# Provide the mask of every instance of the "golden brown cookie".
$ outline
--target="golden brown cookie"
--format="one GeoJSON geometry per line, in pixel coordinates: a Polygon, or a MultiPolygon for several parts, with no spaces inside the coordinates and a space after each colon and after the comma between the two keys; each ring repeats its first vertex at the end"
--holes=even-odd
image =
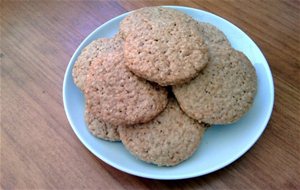
{"type": "Polygon", "coordinates": [[[208,61],[207,48],[203,41],[198,29],[197,22],[187,15],[174,9],[158,7],[147,7],[135,11],[132,13],[121,22],[120,31],[125,40],[125,45],[124,52],[127,68],[140,77],[157,83],[163,86],[179,84],[186,82],[197,76],[200,70],[204,68],[208,61]]]}
{"type": "Polygon", "coordinates": [[[192,118],[211,124],[227,124],[235,122],[240,118],[250,109],[256,93],[257,85],[257,78],[255,69],[246,56],[241,52],[228,48],[219,49],[215,51],[210,51],[210,61],[204,70],[200,72],[200,75],[188,83],[181,85],[173,86],[172,89],[182,109],[192,118]]]}
{"type": "Polygon", "coordinates": [[[199,144],[205,130],[205,125],[201,124],[184,114],[178,105],[175,99],[170,99],[166,109],[163,112],[150,122],[144,124],[125,127],[119,127],[120,138],[127,149],[136,157],[144,161],[162,166],[171,166],[176,165],[192,156],[199,144]]]}
{"type": "Polygon", "coordinates": [[[229,48],[231,47],[230,43],[224,33],[212,24],[202,22],[198,22],[198,27],[200,35],[202,36],[205,44],[207,44],[207,46],[209,50],[214,51],[214,47],[217,46],[221,46],[221,48],[229,48]]]}
{"type": "Polygon", "coordinates": [[[94,116],[91,112],[89,108],[85,110],[85,120],[88,128],[91,133],[95,136],[102,139],[112,141],[120,141],[120,139],[118,129],[119,126],[117,125],[112,125],[104,122],[94,116]]]}
{"type": "Polygon", "coordinates": [[[93,61],[88,73],[86,81],[85,93],[87,109],[97,118],[102,121],[114,125],[128,125],[147,122],[149,121],[163,111],[167,104],[167,91],[163,88],[155,84],[152,84],[147,81],[136,76],[126,69],[124,62],[123,45],[123,41],[120,37],[116,39],[113,39],[116,48],[98,58],[93,61]]]}
{"type": "MultiPolygon", "coordinates": [[[[84,90],[85,82],[88,71],[89,68],[93,60],[94,60],[99,56],[108,52],[115,48],[117,48],[113,46],[117,43],[113,43],[113,40],[108,38],[101,38],[92,42],[83,49],[81,53],[78,57],[74,65],[72,72],[74,82],[83,92],[84,90]]],[[[119,35],[118,33],[117,36],[119,35]]]]}

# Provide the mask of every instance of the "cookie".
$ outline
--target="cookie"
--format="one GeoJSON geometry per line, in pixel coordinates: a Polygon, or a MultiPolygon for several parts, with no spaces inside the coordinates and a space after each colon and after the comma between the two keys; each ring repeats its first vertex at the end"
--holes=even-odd
{"type": "Polygon", "coordinates": [[[197,76],[200,70],[204,68],[208,61],[208,57],[207,48],[203,41],[198,29],[197,22],[191,17],[181,12],[174,9],[158,7],[147,7],[135,11],[123,20],[120,26],[120,31],[125,40],[124,54],[125,56],[127,68],[140,77],[159,84],[163,86],[179,84],[186,82],[197,76]]]}
{"type": "Polygon", "coordinates": [[[163,111],[167,104],[167,90],[155,84],[152,84],[145,80],[138,77],[125,68],[123,49],[123,40],[119,38],[113,40],[116,48],[111,51],[104,54],[93,61],[90,67],[86,80],[85,92],[87,109],[90,109],[91,113],[101,120],[101,121],[115,125],[128,125],[147,122],[163,111]]]}
{"type": "Polygon", "coordinates": [[[243,116],[250,108],[255,96],[257,87],[257,78],[255,69],[246,56],[242,53],[233,49],[225,49],[218,49],[215,51],[210,51],[211,55],[209,63],[204,70],[200,72],[200,75],[188,83],[181,85],[173,86],[172,89],[181,107],[187,115],[195,119],[211,124],[227,124],[235,122],[243,116]]]}
{"type": "Polygon", "coordinates": [[[215,46],[221,46],[221,48],[229,48],[231,47],[230,43],[224,33],[212,24],[202,22],[198,22],[198,29],[200,34],[203,38],[205,44],[207,44],[208,49],[214,52],[215,46]]]}
{"type": "MultiPolygon", "coordinates": [[[[159,18],[159,19],[163,19],[168,22],[170,22],[170,20],[174,20],[175,15],[176,19],[181,21],[182,22],[189,22],[194,21],[191,17],[184,13],[175,9],[170,8],[158,7],[143,7],[145,8],[138,9],[134,11],[127,16],[121,21],[120,26],[120,33],[123,37],[124,39],[131,33],[137,32],[135,31],[138,30],[149,30],[151,26],[152,22],[156,22],[155,20],[159,18]]],[[[161,26],[165,26],[169,24],[170,23],[166,23],[160,22],[156,24],[161,24],[161,26]]]]}
{"type": "Polygon", "coordinates": [[[95,136],[102,139],[112,141],[120,141],[120,139],[118,129],[119,126],[117,125],[112,125],[104,122],[95,117],[92,113],[91,115],[90,109],[86,109],[85,112],[85,120],[87,124],[87,126],[90,132],[95,136]]]}
{"type": "Polygon", "coordinates": [[[171,166],[176,165],[192,156],[199,144],[205,130],[205,125],[199,123],[195,120],[192,119],[182,112],[175,99],[170,99],[166,109],[163,112],[150,122],[144,124],[125,127],[120,127],[119,130],[121,140],[125,147],[135,156],[143,161],[161,166],[171,166]]]}
{"type": "MultiPolygon", "coordinates": [[[[89,68],[93,60],[95,60],[98,56],[102,56],[100,55],[110,51],[115,48],[114,46],[115,44],[112,39],[106,38],[101,38],[96,40],[95,40],[88,45],[83,49],[81,53],[78,57],[74,65],[72,72],[74,82],[78,88],[79,88],[83,91],[84,90],[85,82],[88,71],[89,68]]],[[[117,36],[119,35],[118,33],[117,36]]]]}

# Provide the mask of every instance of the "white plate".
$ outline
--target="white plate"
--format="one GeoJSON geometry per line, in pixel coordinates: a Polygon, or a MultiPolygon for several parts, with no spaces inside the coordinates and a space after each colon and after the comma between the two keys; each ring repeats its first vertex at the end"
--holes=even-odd
{"type": "Polygon", "coordinates": [[[244,117],[234,124],[226,126],[214,126],[208,129],[200,146],[192,157],[175,167],[160,167],[150,164],[145,163],[135,158],[123,147],[122,143],[118,142],[113,143],[98,139],[89,133],[84,120],[84,97],[80,90],[74,85],[72,77],[72,69],[75,61],[83,48],[95,39],[103,37],[112,37],[119,29],[119,23],[128,13],[119,16],[107,22],[99,27],[86,38],[80,45],[72,57],[65,74],[63,89],[63,98],[65,111],[72,128],[82,143],[96,156],[108,164],[122,171],[138,176],[156,179],[181,179],[199,176],[213,172],[233,162],[246,152],[255,143],[262,133],[267,125],[272,111],[274,100],[274,89],[272,76],[267,61],[258,47],[244,32],[229,22],[218,16],[204,11],[191,8],[175,6],[169,6],[191,15],[197,20],[210,23],[216,26],[225,33],[234,48],[245,53],[255,67],[258,77],[258,90],[252,108],[244,117]]]}

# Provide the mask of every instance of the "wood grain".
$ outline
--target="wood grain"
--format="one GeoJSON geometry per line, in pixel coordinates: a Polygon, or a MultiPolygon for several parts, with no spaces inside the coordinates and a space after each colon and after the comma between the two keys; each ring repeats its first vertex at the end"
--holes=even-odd
{"type": "Polygon", "coordinates": [[[300,42],[300,0],[283,0],[245,1],[239,0],[183,1],[60,1],[0,1],[0,18],[1,100],[1,168],[0,177],[1,189],[300,189],[300,42]],[[172,181],[153,180],[136,177],[114,169],[97,158],[92,154],[81,144],[72,130],[65,116],[62,99],[62,88],[64,73],[70,59],[76,48],[85,37],[97,27],[115,16],[134,9],[154,5],[180,5],[193,7],[212,12],[228,20],[238,26],[253,38],[264,53],[270,65],[273,74],[275,85],[275,105],[272,117],[265,132],[252,149],[234,163],[223,169],[208,175],[192,179],[172,181]]]}

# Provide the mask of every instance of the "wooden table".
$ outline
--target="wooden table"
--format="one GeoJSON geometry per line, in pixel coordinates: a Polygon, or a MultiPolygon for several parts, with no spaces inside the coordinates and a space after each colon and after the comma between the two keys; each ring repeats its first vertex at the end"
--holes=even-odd
{"type": "Polygon", "coordinates": [[[300,2],[291,0],[281,1],[275,0],[255,1],[225,1],[221,0],[203,1],[129,1],[116,1],[56,2],[48,0],[43,2],[33,1],[25,2],[1,1],[0,7],[1,17],[0,23],[1,31],[0,51],[1,67],[1,189],[166,189],[171,188],[182,189],[300,189],[300,80],[300,2]],[[162,181],[139,178],[122,172],[104,163],[87,150],[78,139],[72,130],[68,122],[63,108],[62,91],[63,77],[70,58],[83,39],[96,28],[110,19],[125,12],[145,6],[158,5],[162,4],[189,6],[209,11],[227,19],[249,34],[263,51],[270,65],[273,74],[275,85],[275,105],[272,116],[267,128],[259,140],[252,149],[234,163],[225,168],[211,174],[192,179],[172,181],[162,181]]]}

